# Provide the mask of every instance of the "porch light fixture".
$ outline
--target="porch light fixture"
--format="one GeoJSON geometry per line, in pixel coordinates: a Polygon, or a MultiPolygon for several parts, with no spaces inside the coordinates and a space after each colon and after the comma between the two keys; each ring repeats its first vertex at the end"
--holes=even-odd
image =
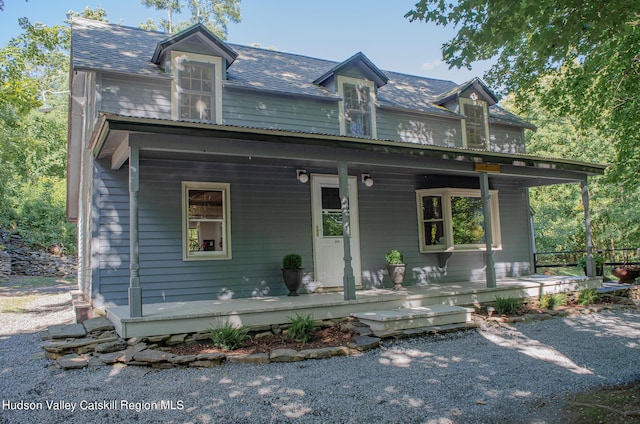
{"type": "Polygon", "coordinates": [[[367,187],[372,187],[374,183],[373,179],[371,178],[370,174],[366,173],[367,174],[361,174],[361,182],[367,187]]]}
{"type": "Polygon", "coordinates": [[[41,93],[42,101],[43,105],[38,108],[38,111],[42,113],[48,113],[54,110],[55,107],[47,103],[46,98],[46,93],[53,94],[51,95],[66,94],[71,92],[68,90],[61,91],[43,90],[41,93]]]}
{"type": "Polygon", "coordinates": [[[309,181],[309,177],[306,170],[304,169],[298,169],[296,170],[297,180],[302,183],[306,183],[309,181]]]}

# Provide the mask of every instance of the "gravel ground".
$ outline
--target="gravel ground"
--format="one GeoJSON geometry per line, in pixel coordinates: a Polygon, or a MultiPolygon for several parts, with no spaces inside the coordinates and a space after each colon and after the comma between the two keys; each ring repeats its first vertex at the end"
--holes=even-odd
{"type": "Polygon", "coordinates": [[[0,423],[114,423],[135,421],[149,423],[428,423],[559,423],[563,399],[569,394],[598,386],[624,383],[640,379],[640,311],[632,309],[522,324],[493,327],[436,337],[412,339],[386,344],[379,349],[357,356],[293,363],[258,365],[227,365],[208,369],[179,369],[159,370],[141,367],[103,366],[64,372],[43,357],[38,334],[31,329],[69,320],[69,310],[63,307],[68,299],[54,293],[39,305],[55,310],[51,313],[0,314],[0,423]],[[19,406],[43,409],[23,410],[19,406]]]}

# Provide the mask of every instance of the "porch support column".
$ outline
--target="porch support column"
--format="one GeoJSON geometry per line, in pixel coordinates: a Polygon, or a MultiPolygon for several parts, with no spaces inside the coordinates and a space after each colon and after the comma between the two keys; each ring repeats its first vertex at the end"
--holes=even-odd
{"type": "Polygon", "coordinates": [[[354,271],[352,267],[352,261],[350,241],[350,232],[349,199],[349,185],[347,163],[341,160],[338,164],[339,193],[341,201],[341,206],[343,229],[344,263],[343,285],[344,287],[344,300],[356,300],[355,289],[355,282],[354,271]]]}
{"type": "Polygon", "coordinates": [[[486,247],[486,283],[488,288],[495,288],[496,286],[495,262],[494,262],[492,246],[493,242],[492,235],[492,215],[490,198],[488,172],[480,172],[480,185],[484,219],[484,231],[486,247]]]}
{"type": "Polygon", "coordinates": [[[130,317],[142,317],[142,297],[140,284],[139,261],[139,240],[138,221],[139,213],[138,202],[139,180],[139,151],[138,147],[129,146],[129,200],[130,244],[130,276],[129,301],[130,317]]]}
{"type": "Polygon", "coordinates": [[[589,192],[587,179],[586,179],[581,182],[582,205],[583,204],[585,224],[585,233],[586,251],[587,259],[586,263],[587,275],[589,277],[595,277],[595,265],[593,253],[592,236],[590,216],[589,205],[589,192]]]}

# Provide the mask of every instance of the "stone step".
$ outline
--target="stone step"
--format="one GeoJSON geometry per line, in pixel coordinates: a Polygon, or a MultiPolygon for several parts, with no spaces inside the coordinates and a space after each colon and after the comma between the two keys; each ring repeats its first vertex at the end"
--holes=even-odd
{"type": "Polygon", "coordinates": [[[405,309],[366,312],[353,314],[360,322],[369,326],[373,331],[402,330],[465,323],[471,321],[471,314],[475,311],[471,308],[443,305],[431,305],[405,309]]]}

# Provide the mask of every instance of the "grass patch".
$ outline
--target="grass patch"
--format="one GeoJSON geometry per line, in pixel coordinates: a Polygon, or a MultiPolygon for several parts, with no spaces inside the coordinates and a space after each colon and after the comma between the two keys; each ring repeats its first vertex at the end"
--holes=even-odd
{"type": "Polygon", "coordinates": [[[294,317],[288,317],[291,324],[288,330],[288,337],[296,341],[305,343],[311,340],[313,334],[317,327],[312,314],[303,315],[298,314],[294,317]]]}
{"type": "Polygon", "coordinates": [[[558,293],[554,294],[543,295],[540,300],[539,306],[544,309],[549,309],[553,310],[559,307],[559,306],[563,306],[567,305],[567,298],[566,294],[562,293],[558,293]]]}
{"type": "Polygon", "coordinates": [[[587,423],[598,423],[617,424],[640,423],[640,382],[635,382],[628,385],[602,388],[580,393],[570,398],[564,410],[562,422],[570,424],[587,423]]]}
{"type": "Polygon", "coordinates": [[[26,295],[28,296],[14,297],[0,297],[0,313],[23,313],[28,312],[28,305],[39,297],[35,295],[26,295]]]}
{"type": "Polygon", "coordinates": [[[504,298],[496,295],[495,299],[495,303],[494,307],[496,311],[499,315],[511,315],[515,314],[519,312],[523,305],[523,301],[519,298],[509,297],[504,298]]]}
{"type": "Polygon", "coordinates": [[[249,338],[248,329],[241,327],[235,327],[228,323],[223,326],[209,329],[210,337],[214,345],[219,348],[225,350],[234,350],[240,347],[245,340],[249,338]]]}
{"type": "Polygon", "coordinates": [[[52,277],[30,276],[10,276],[8,280],[0,283],[0,287],[19,288],[51,287],[54,287],[64,285],[72,286],[77,284],[76,278],[72,277],[52,277]]]}

